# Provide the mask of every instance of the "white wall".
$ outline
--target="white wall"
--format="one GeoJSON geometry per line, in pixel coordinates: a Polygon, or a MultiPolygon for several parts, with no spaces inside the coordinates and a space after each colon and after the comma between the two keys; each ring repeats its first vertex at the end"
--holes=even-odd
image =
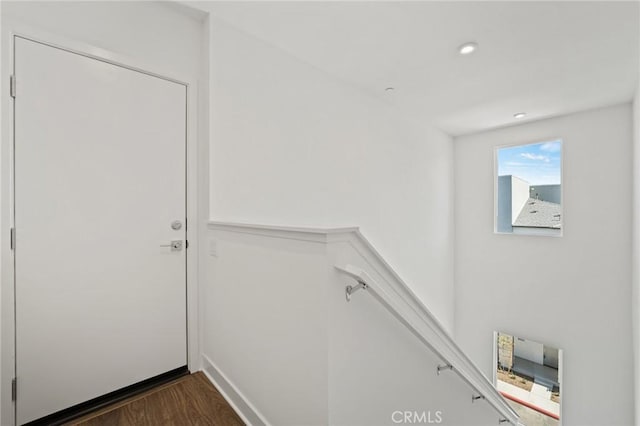
{"type": "Polygon", "coordinates": [[[206,261],[211,280],[215,285],[204,288],[205,320],[203,325],[205,369],[253,424],[292,425],[394,425],[392,415],[396,411],[430,412],[433,421],[439,411],[443,425],[496,425],[500,415],[485,401],[470,402],[474,391],[453,371],[445,371],[438,376],[436,366],[444,363],[367,291],[355,292],[350,303],[345,300],[345,284],[356,284],[352,279],[338,272],[333,266],[350,264],[363,268],[387,294],[399,297],[390,302],[397,306],[404,295],[393,275],[359,239],[348,233],[325,234],[297,230],[281,231],[213,225],[207,236],[216,248],[206,261]]]}
{"type": "Polygon", "coordinates": [[[496,227],[496,232],[514,232],[513,223],[517,218],[529,197],[529,183],[515,176],[507,175],[497,177],[497,189],[496,194],[497,198],[496,227]]]}
{"type": "Polygon", "coordinates": [[[528,360],[542,365],[544,361],[544,346],[540,343],[533,341],[520,338],[521,337],[514,336],[514,356],[528,360]]]}
{"type": "Polygon", "coordinates": [[[12,22],[19,22],[29,27],[77,41],[144,62],[154,69],[158,69],[167,74],[179,76],[198,76],[200,72],[203,21],[190,9],[169,4],[150,4],[144,1],[119,2],[107,1],[83,2],[43,1],[39,2],[7,1],[2,4],[4,17],[12,22]]]}
{"type": "Polygon", "coordinates": [[[441,132],[409,122],[399,117],[391,106],[365,94],[294,58],[281,50],[231,27],[219,20],[211,17],[211,202],[211,216],[214,220],[294,226],[360,226],[393,266],[450,330],[453,323],[453,273],[452,166],[453,152],[451,139],[441,132]]]}
{"type": "Polygon", "coordinates": [[[217,244],[215,256],[209,256],[206,261],[211,285],[203,286],[202,297],[204,303],[202,331],[205,370],[210,370],[211,363],[216,366],[269,423],[275,425],[328,424],[327,379],[328,375],[327,354],[327,308],[328,272],[324,245],[303,241],[274,238],[261,238],[253,235],[221,231],[210,231],[208,237],[217,244]]]}
{"type": "Polygon", "coordinates": [[[633,194],[632,247],[632,256],[631,260],[632,268],[632,317],[634,358],[635,404],[635,424],[640,426],[640,86],[636,93],[633,105],[634,135],[633,152],[633,194]]]}
{"type": "MultiPolygon", "coordinates": [[[[10,31],[17,31],[21,34],[49,41],[51,37],[61,44],[72,43],[75,47],[93,54],[127,63],[168,76],[195,83],[201,78],[201,73],[206,64],[205,18],[198,13],[180,6],[149,2],[10,2],[2,1],[0,6],[2,19],[1,33],[2,41],[1,81],[7,82],[10,74],[10,31]]],[[[13,294],[8,293],[12,280],[11,255],[8,249],[8,231],[11,225],[9,214],[9,199],[10,183],[9,178],[11,102],[8,93],[8,84],[1,84],[2,117],[1,190],[2,282],[2,354],[2,373],[0,391],[2,406],[0,422],[3,426],[11,424],[10,380],[13,374],[13,322],[6,319],[12,317],[13,294]]],[[[199,111],[193,108],[190,118],[190,131],[201,133],[200,136],[206,136],[206,127],[197,128],[197,116],[198,112],[206,112],[206,102],[201,102],[199,111]]],[[[192,174],[189,178],[195,190],[195,178],[192,174]]],[[[204,89],[206,94],[206,84],[197,86],[204,89]]],[[[208,97],[199,95],[201,99],[208,101],[208,97]]],[[[190,204],[190,211],[198,207],[190,204]]],[[[192,92],[196,96],[195,86],[192,92]]]]}
{"type": "Polygon", "coordinates": [[[630,298],[631,196],[631,168],[632,126],[630,105],[620,105],[457,138],[455,142],[456,180],[456,337],[463,348],[489,376],[492,369],[492,333],[496,330],[534,340],[564,350],[563,367],[563,423],[569,425],[627,425],[633,422],[633,389],[630,298]],[[493,234],[493,151],[495,146],[548,140],[563,138],[564,172],[564,237],[556,238],[493,234]],[[531,259],[535,259],[536,268],[532,269],[531,259]]]}
{"type": "Polygon", "coordinates": [[[512,223],[515,222],[523,208],[523,207],[529,198],[529,183],[521,179],[516,176],[512,176],[512,223]]]}

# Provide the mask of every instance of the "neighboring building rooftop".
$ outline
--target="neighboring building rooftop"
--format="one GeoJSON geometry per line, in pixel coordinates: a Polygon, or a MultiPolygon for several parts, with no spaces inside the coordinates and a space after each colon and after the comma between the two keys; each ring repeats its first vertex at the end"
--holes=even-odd
{"type": "Polygon", "coordinates": [[[560,204],[561,202],[561,184],[550,184],[548,185],[534,185],[530,186],[529,193],[530,198],[538,199],[544,201],[560,204]]]}
{"type": "Polygon", "coordinates": [[[537,200],[533,198],[529,198],[520,212],[517,218],[513,223],[513,227],[525,227],[548,228],[561,229],[561,216],[562,212],[561,205],[545,201],[537,200]]]}

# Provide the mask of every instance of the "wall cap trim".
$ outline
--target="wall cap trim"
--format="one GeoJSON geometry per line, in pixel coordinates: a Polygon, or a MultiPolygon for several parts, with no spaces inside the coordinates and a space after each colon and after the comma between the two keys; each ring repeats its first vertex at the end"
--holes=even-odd
{"type": "Polygon", "coordinates": [[[306,241],[322,243],[327,243],[331,239],[343,237],[355,233],[359,233],[359,227],[322,228],[314,227],[297,227],[274,225],[267,225],[229,222],[215,221],[207,221],[207,229],[214,231],[222,231],[249,234],[271,237],[306,241]]]}

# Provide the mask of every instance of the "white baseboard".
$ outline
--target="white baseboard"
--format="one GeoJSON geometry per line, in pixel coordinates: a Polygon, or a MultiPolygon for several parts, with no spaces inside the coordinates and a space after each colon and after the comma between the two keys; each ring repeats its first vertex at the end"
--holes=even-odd
{"type": "Polygon", "coordinates": [[[247,425],[252,426],[270,426],[269,422],[263,416],[248,400],[227,377],[204,353],[202,356],[202,370],[207,378],[218,390],[229,404],[247,425]]]}

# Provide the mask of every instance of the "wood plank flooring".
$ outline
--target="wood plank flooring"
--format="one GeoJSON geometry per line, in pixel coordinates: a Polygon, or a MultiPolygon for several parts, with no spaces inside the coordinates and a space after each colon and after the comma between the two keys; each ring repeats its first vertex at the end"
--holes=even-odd
{"type": "Polygon", "coordinates": [[[102,409],[70,422],[65,426],[173,426],[243,426],[243,422],[213,385],[209,381],[202,372],[197,372],[153,389],[102,409]]]}

